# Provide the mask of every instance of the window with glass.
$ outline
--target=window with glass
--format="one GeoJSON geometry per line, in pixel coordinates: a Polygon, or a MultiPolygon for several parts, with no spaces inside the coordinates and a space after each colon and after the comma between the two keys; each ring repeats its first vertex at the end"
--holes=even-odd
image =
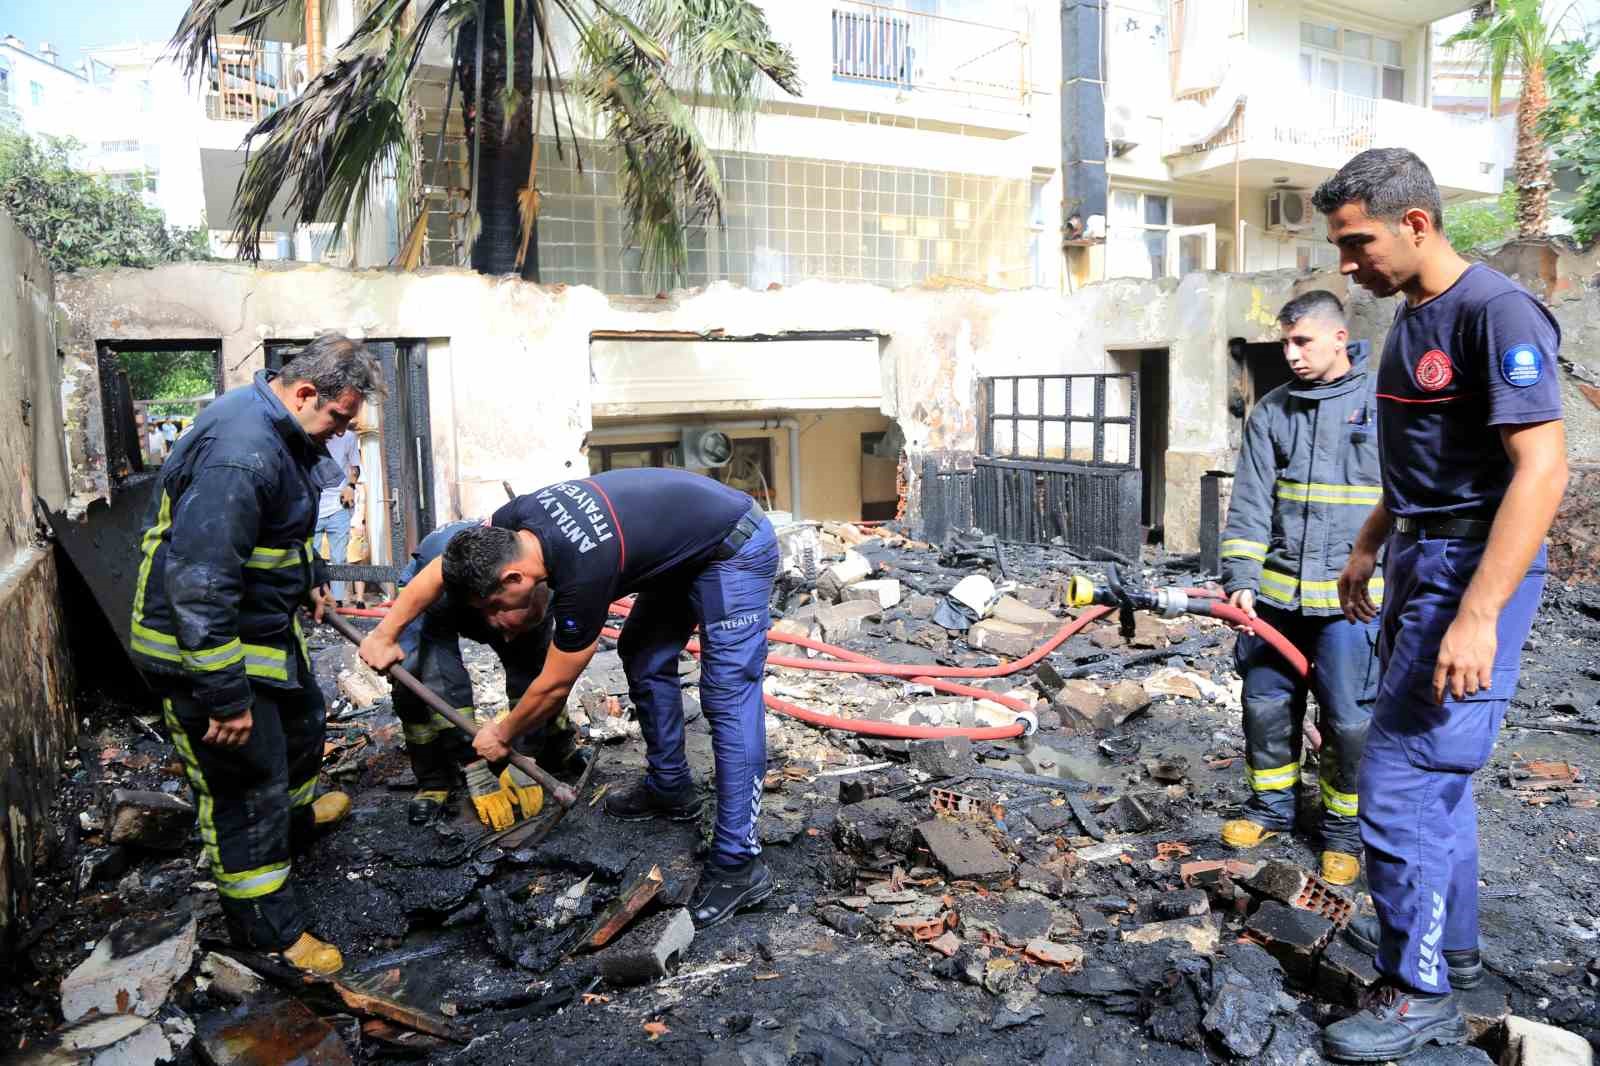
{"type": "Polygon", "coordinates": [[[11,71],[9,65],[4,59],[0,59],[0,108],[8,108],[11,103],[11,71]]]}
{"type": "Polygon", "coordinates": [[[1167,259],[1168,243],[1171,238],[1171,197],[1164,195],[1152,194],[1131,190],[1111,190],[1110,221],[1112,239],[1124,245],[1137,242],[1149,257],[1151,278],[1167,277],[1167,259]]]}
{"type": "Polygon", "coordinates": [[[41,83],[35,82],[30,82],[30,90],[32,106],[38,108],[43,106],[43,99],[44,89],[41,83]]]}
{"type": "Polygon", "coordinates": [[[1365,98],[1404,101],[1406,84],[1401,41],[1366,32],[1316,22],[1301,22],[1301,79],[1306,86],[1319,90],[1338,91],[1365,98]]]}

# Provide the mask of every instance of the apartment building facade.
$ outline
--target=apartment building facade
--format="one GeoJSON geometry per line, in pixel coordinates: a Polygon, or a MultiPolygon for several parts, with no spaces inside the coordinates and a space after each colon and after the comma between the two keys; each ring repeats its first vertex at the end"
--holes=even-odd
{"type": "Polygon", "coordinates": [[[1325,266],[1335,261],[1308,194],[1352,155],[1369,147],[1402,146],[1416,150],[1433,171],[1447,202],[1495,195],[1500,191],[1504,161],[1492,125],[1478,116],[1434,109],[1434,23],[1472,7],[1460,0],[1418,0],[1405,4],[1351,0],[1336,5],[1300,0],[1112,0],[1105,4],[1106,199],[1104,242],[1077,256],[1072,276],[1085,282],[1107,277],[1169,277],[1205,268],[1244,271],[1325,266]]]}

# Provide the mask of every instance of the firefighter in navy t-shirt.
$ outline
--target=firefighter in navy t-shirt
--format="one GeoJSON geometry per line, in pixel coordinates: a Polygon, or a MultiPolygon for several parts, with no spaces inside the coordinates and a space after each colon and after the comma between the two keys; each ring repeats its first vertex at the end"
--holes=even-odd
{"type": "Polygon", "coordinates": [[[1361,829],[1376,917],[1353,922],[1346,935],[1375,953],[1381,992],[1366,1009],[1325,1029],[1324,1052],[1337,1061],[1376,1062],[1405,1057],[1429,1042],[1463,1044],[1468,1032],[1453,991],[1482,980],[1478,933],[1478,845],[1472,774],[1487,762],[1518,678],[1519,658],[1546,580],[1545,539],[1568,477],[1557,360],[1560,333],[1551,314],[1528,293],[1491,268],[1462,259],[1443,236],[1440,194],[1426,165],[1405,149],[1372,149],[1357,155],[1313,196],[1341,253],[1341,270],[1378,297],[1403,295],[1377,371],[1382,498],[1360,531],[1338,584],[1341,603],[1352,621],[1378,615],[1367,588],[1381,549],[1387,578],[1380,633],[1381,680],[1358,782],[1361,829]]]}
{"type": "Polygon", "coordinates": [[[506,717],[482,728],[473,743],[478,754],[492,762],[505,758],[510,742],[554,716],[595,652],[612,601],[637,593],[618,645],[647,750],[648,772],[635,787],[607,797],[606,812],[622,819],[696,820],[703,805],[687,764],[678,658],[698,625],[702,664],[700,695],[713,743],[717,808],[711,855],[689,906],[697,926],[713,925],[763,901],[774,888],[756,834],[767,755],[762,687],[778,548],[771,524],[750,497],[706,477],[680,470],[648,468],[614,471],[552,485],[504,505],[487,526],[468,527],[452,538],[440,558],[420,569],[360,650],[364,661],[381,670],[402,659],[397,635],[449,587],[484,612],[490,624],[505,630],[528,616],[541,582],[548,582],[553,638],[542,670],[506,717]]]}

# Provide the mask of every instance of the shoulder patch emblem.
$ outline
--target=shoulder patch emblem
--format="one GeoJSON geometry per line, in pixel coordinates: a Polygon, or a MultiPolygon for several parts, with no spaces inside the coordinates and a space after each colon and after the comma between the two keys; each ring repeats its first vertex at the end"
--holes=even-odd
{"type": "Polygon", "coordinates": [[[1448,355],[1438,348],[1427,351],[1419,360],[1414,371],[1415,382],[1423,391],[1434,392],[1445,388],[1452,382],[1454,375],[1454,368],[1448,355]]]}
{"type": "Polygon", "coordinates": [[[1538,349],[1528,344],[1519,344],[1506,351],[1502,357],[1500,364],[1501,375],[1508,384],[1520,388],[1530,387],[1541,381],[1543,370],[1542,356],[1538,349]]]}

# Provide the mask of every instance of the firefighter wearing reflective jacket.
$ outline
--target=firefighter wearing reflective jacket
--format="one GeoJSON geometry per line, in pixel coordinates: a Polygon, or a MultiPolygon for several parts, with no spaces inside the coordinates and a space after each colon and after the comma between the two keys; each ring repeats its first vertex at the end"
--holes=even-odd
{"type": "Polygon", "coordinates": [[[326,705],[310,669],[296,609],[308,603],[319,621],[327,601],[319,558],[310,544],[322,488],[341,476],[323,444],[355,420],[365,399],[381,387],[378,365],[359,343],[331,335],[313,341],[278,374],[259,372],[252,384],[231,390],[207,408],[164,464],[146,532],[132,614],[131,645],[137,661],[163,697],[164,718],[196,796],[203,844],[231,934],[241,946],[280,953],[300,968],[331,974],[343,965],[338,949],[311,936],[291,878],[291,850],[308,843],[315,827],[336,822],[348,812],[350,799],[338,791],[315,797],[323,744],[326,705]]]}
{"type": "MultiPolygon", "coordinates": [[[[1241,677],[1249,793],[1242,817],[1224,823],[1221,839],[1233,847],[1250,848],[1294,825],[1301,772],[1302,724],[1308,687],[1320,708],[1324,743],[1319,772],[1322,802],[1322,876],[1333,884],[1351,884],[1360,872],[1357,776],[1377,683],[1376,624],[1347,622],[1338,603],[1337,580],[1359,527],[1380,495],[1373,387],[1366,365],[1366,342],[1350,343],[1343,308],[1335,295],[1318,289],[1291,300],[1279,314],[1286,360],[1295,379],[1266,394],[1249,416],[1221,548],[1224,584],[1234,604],[1265,619],[1299,648],[1313,665],[1309,682],[1294,672],[1266,642],[1250,634],[1239,635],[1235,655],[1241,677]]],[[[1381,597],[1382,577],[1372,580],[1374,599],[1381,597]]]]}

